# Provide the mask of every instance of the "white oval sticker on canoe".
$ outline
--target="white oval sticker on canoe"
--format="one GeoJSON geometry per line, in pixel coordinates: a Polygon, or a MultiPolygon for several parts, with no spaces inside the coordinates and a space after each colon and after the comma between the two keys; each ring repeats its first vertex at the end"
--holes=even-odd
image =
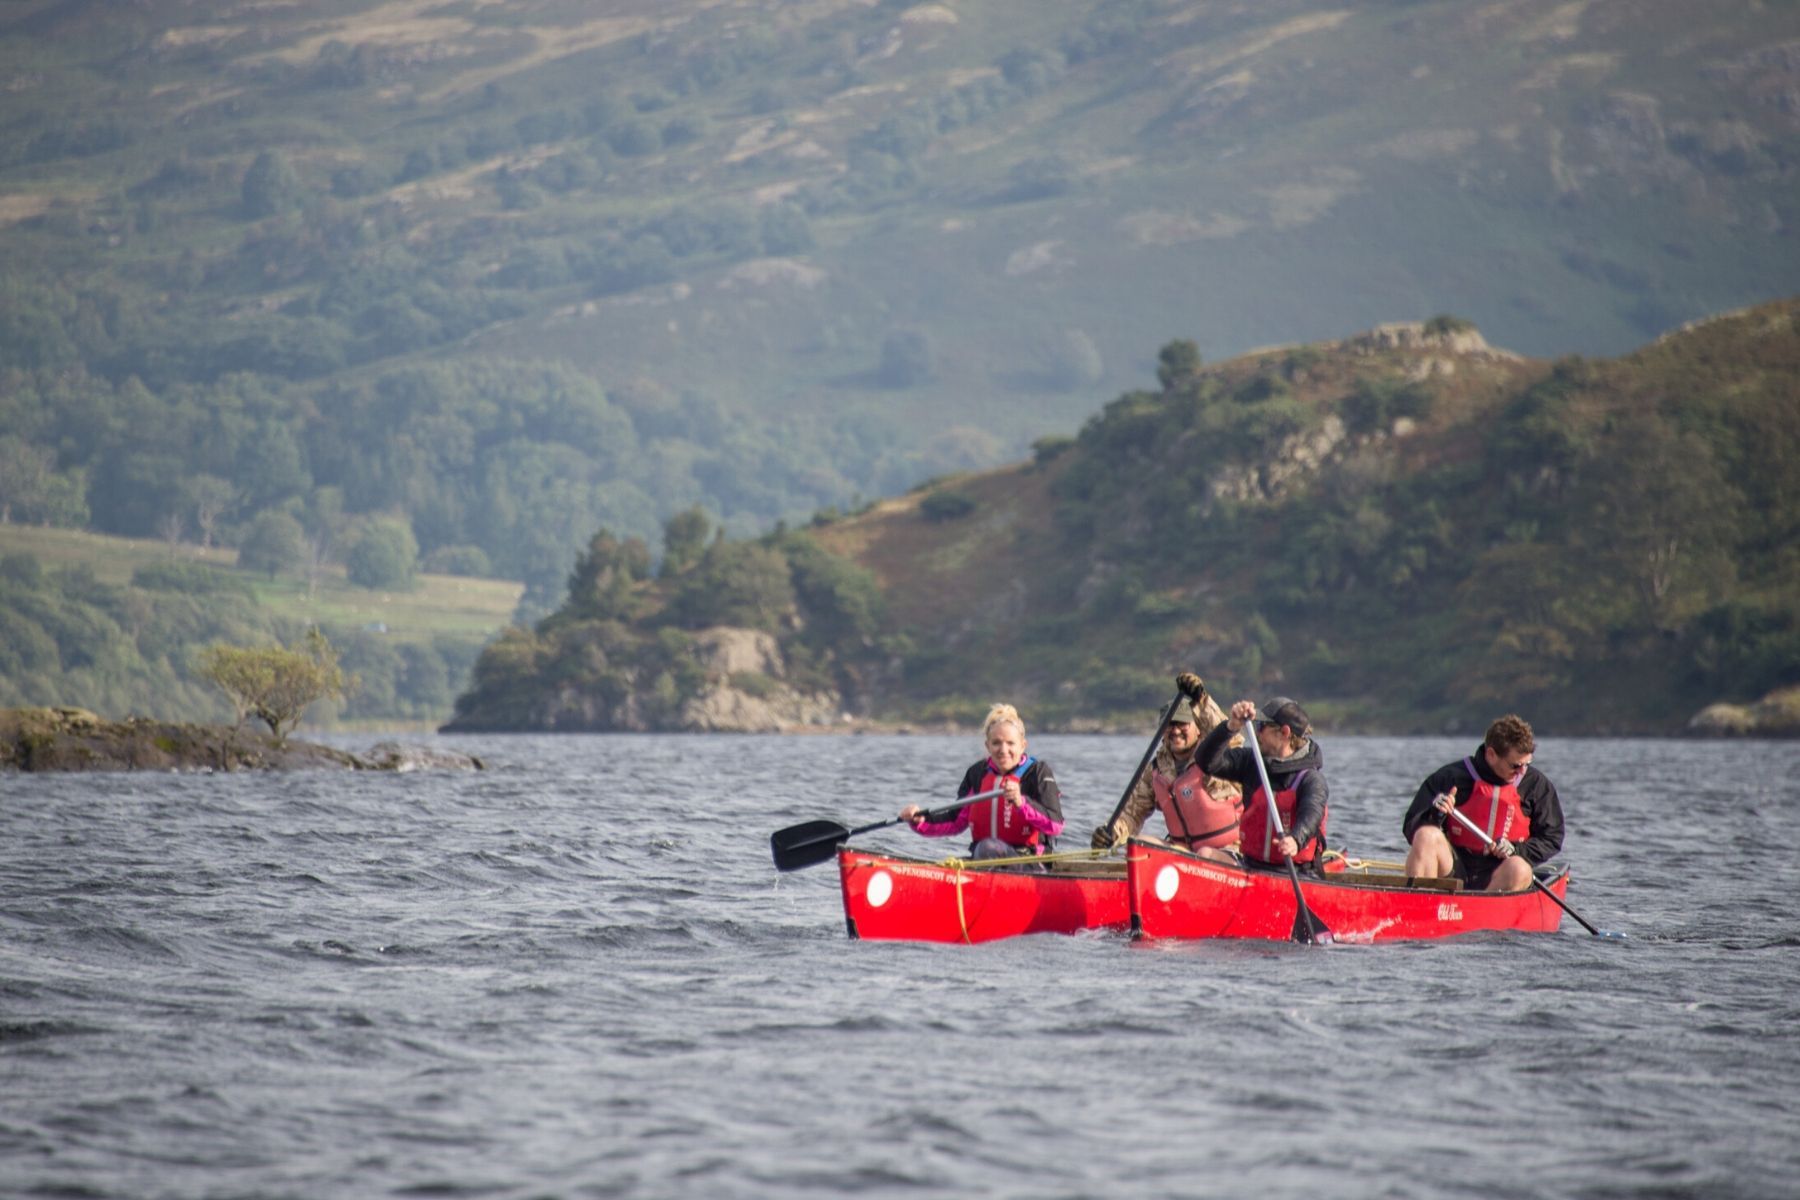
{"type": "Polygon", "coordinates": [[[879,870],[870,875],[864,896],[871,907],[878,908],[884,905],[891,896],[893,888],[892,877],[885,871],[879,870]]]}
{"type": "Polygon", "coordinates": [[[1159,871],[1154,884],[1154,889],[1157,899],[1166,903],[1174,897],[1179,887],[1179,873],[1173,865],[1166,865],[1159,871]]]}

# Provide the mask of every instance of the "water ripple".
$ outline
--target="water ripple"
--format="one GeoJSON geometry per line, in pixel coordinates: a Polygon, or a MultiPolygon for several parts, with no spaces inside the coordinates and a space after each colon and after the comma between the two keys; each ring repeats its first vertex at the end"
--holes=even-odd
{"type": "MultiPolygon", "coordinates": [[[[772,739],[628,737],[444,739],[492,764],[481,774],[6,778],[7,850],[0,867],[0,1185],[6,1196],[761,1196],[815,1194],[1470,1196],[1519,1193],[1521,1147],[1529,1147],[1528,1191],[1561,1197],[1779,1196],[1800,1165],[1785,1119],[1799,1065],[1800,869],[1763,849],[1800,807],[1800,746],[1637,742],[1544,743],[1537,758],[1566,798],[1576,910],[1631,937],[1485,935],[1416,945],[1135,944],[1115,933],[955,947],[849,942],[831,865],[778,876],[767,858],[771,829],[821,817],[861,824],[945,795],[974,749],[966,737],[772,739]],[[1698,825],[1727,847],[1701,865],[1670,858],[1698,825]],[[709,768],[705,806],[688,812],[696,762],[709,768]],[[1646,804],[1644,777],[1683,804],[1646,804]]],[[[1361,854],[1395,856],[1400,814],[1419,776],[1469,748],[1445,739],[1333,739],[1333,831],[1361,854]]],[[[1042,738],[1032,748],[1055,761],[1077,824],[1108,809],[1143,748],[1138,738],[1042,738]]],[[[946,852],[892,829],[872,843],[946,852]]]]}

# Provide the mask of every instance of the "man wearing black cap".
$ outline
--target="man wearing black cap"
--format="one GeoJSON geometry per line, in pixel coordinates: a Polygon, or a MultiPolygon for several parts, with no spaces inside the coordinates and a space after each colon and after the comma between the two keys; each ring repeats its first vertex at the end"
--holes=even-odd
{"type": "Polygon", "coordinates": [[[1226,714],[1206,692],[1200,676],[1187,671],[1176,678],[1181,695],[1171,712],[1150,770],[1138,779],[1114,822],[1096,827],[1090,840],[1094,849],[1105,849],[1138,834],[1155,809],[1163,812],[1168,841],[1206,857],[1235,858],[1231,851],[1238,841],[1238,815],[1243,803],[1238,785],[1210,777],[1195,764],[1195,753],[1202,735],[1223,722],[1226,714]]]}
{"type": "Polygon", "coordinates": [[[1293,699],[1276,696],[1259,708],[1250,700],[1235,702],[1226,721],[1211,730],[1194,756],[1208,775],[1242,784],[1246,800],[1242,816],[1240,852],[1246,860],[1278,865],[1289,859],[1299,866],[1314,864],[1324,850],[1328,809],[1328,786],[1322,772],[1322,752],[1311,735],[1311,725],[1303,709],[1293,699]],[[1265,795],[1254,754],[1250,747],[1231,748],[1228,741],[1251,721],[1275,797],[1265,795]],[[1276,835],[1271,803],[1279,813],[1285,836],[1276,835]]]}
{"type": "Polygon", "coordinates": [[[1455,877],[1472,890],[1521,891],[1531,887],[1532,868],[1560,852],[1565,823],[1558,793],[1549,779],[1532,765],[1536,740],[1529,724],[1511,713],[1494,721],[1474,755],[1440,768],[1422,783],[1404,819],[1403,832],[1409,846],[1405,873],[1416,878],[1455,877]],[[1479,827],[1479,835],[1448,815],[1454,807],[1479,827]]]}

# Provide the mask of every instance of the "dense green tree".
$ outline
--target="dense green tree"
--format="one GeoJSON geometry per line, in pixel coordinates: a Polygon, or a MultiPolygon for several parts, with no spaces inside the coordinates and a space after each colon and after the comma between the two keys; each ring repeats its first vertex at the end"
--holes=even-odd
{"type": "Polygon", "coordinates": [[[402,520],[388,518],[370,521],[350,541],[344,558],[347,575],[351,582],[366,588],[389,590],[408,590],[416,584],[418,561],[418,547],[410,526],[402,520]]]}
{"type": "Polygon", "coordinates": [[[694,568],[679,578],[669,605],[673,622],[682,628],[697,629],[720,625],[775,631],[794,614],[796,597],[788,561],[778,549],[753,543],[716,542],[708,548],[694,568]]]}
{"type": "Polygon", "coordinates": [[[305,531],[294,517],[281,510],[265,510],[253,519],[239,542],[237,564],[241,569],[264,572],[272,579],[282,572],[298,570],[305,562],[305,531]]]}
{"type": "Polygon", "coordinates": [[[1188,339],[1177,339],[1166,344],[1159,350],[1157,376],[1164,392],[1171,392],[1180,388],[1196,376],[1202,364],[1202,359],[1196,343],[1188,339]]]}
{"type": "Polygon", "coordinates": [[[636,585],[650,576],[649,548],[639,539],[618,539],[604,527],[591,538],[586,549],[578,558],[568,580],[566,614],[576,620],[628,620],[633,612],[636,585]]]}
{"type": "Polygon", "coordinates": [[[698,562],[713,531],[713,523],[702,508],[696,506],[674,515],[664,524],[664,554],[661,569],[663,577],[679,574],[698,562]]]}

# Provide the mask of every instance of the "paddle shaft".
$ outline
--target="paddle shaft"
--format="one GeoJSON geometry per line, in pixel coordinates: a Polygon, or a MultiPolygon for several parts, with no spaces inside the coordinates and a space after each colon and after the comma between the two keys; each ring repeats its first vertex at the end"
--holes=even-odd
{"type": "Polygon", "coordinates": [[[1107,829],[1111,829],[1123,812],[1144,771],[1152,759],[1164,736],[1176,707],[1185,694],[1178,691],[1176,696],[1164,709],[1162,719],[1112,813],[1107,822],[1107,829]]]}
{"type": "MultiPolygon", "coordinates": [[[[1531,882],[1593,936],[1603,936],[1600,930],[1591,925],[1571,908],[1547,885],[1537,878],[1534,870],[1530,874],[1531,882]]],[[[1448,814],[1485,842],[1490,850],[1498,844],[1493,839],[1456,807],[1452,807],[1448,814]]]]}
{"type": "MultiPolygon", "coordinates": [[[[784,871],[796,870],[826,861],[835,853],[837,846],[854,837],[906,821],[905,817],[898,816],[850,830],[835,821],[819,820],[783,828],[772,834],[769,841],[777,870],[784,871]]],[[[961,798],[947,806],[932,811],[941,818],[976,802],[1002,795],[1000,788],[989,791],[961,798]]]]}
{"type": "MultiPolygon", "coordinates": [[[[998,788],[960,798],[948,805],[922,812],[928,820],[934,815],[939,819],[946,819],[971,804],[998,797],[1003,794],[1003,789],[998,788]]],[[[846,835],[846,839],[889,825],[907,821],[906,817],[897,817],[892,819],[851,831],[846,835]]]]}
{"type": "MultiPolygon", "coordinates": [[[[1279,839],[1288,835],[1283,825],[1276,800],[1276,794],[1271,784],[1256,735],[1253,718],[1245,730],[1245,742],[1251,750],[1263,791],[1267,799],[1268,811],[1279,839]]],[[[1313,918],[1305,902],[1296,866],[1291,856],[1283,855],[1292,884],[1299,912],[1304,923],[1307,942],[1317,942],[1317,936],[1313,918]]]]}

